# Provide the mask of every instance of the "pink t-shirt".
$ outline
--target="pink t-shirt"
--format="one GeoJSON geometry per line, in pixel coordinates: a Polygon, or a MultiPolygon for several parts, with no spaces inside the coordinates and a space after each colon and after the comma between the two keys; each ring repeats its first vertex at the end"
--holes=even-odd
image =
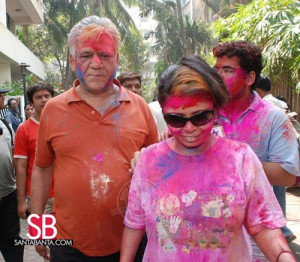
{"type": "Polygon", "coordinates": [[[143,152],[134,173],[130,190],[127,210],[124,222],[126,226],[136,229],[146,229],[148,241],[143,261],[251,261],[252,254],[248,236],[246,230],[251,234],[255,234],[264,228],[279,228],[285,225],[285,220],[260,162],[248,145],[223,138],[219,138],[217,142],[205,153],[194,156],[185,156],[178,154],[169,148],[167,140],[149,147],[143,152]]]}

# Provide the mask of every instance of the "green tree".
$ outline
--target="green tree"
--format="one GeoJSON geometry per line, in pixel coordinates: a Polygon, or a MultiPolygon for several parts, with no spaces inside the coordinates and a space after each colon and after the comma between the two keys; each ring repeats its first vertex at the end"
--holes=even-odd
{"type": "Polygon", "coordinates": [[[264,72],[271,76],[274,80],[285,74],[290,74],[292,79],[297,82],[300,89],[299,75],[300,67],[300,39],[299,35],[300,31],[300,2],[292,0],[256,0],[247,5],[240,5],[237,12],[225,19],[221,19],[214,23],[214,28],[220,40],[225,41],[230,40],[243,39],[257,45],[262,49],[265,66],[264,72]]]}
{"type": "Polygon", "coordinates": [[[147,36],[154,36],[156,40],[153,46],[154,52],[158,57],[158,61],[155,67],[156,83],[162,73],[169,65],[177,63],[184,55],[194,53],[206,57],[208,49],[210,52],[213,41],[208,24],[201,22],[191,22],[188,17],[182,18],[180,0],[175,3],[172,1],[144,0],[140,5],[142,12],[142,16],[146,16],[153,13],[153,17],[158,23],[156,29],[147,36]]]}

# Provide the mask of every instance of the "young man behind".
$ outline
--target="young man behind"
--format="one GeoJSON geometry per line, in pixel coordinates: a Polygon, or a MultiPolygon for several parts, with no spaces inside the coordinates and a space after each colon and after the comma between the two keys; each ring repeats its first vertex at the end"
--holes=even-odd
{"type": "MultiPolygon", "coordinates": [[[[36,114],[20,125],[16,133],[15,138],[14,162],[16,173],[17,181],[18,203],[18,216],[24,219],[26,218],[26,211],[28,211],[30,204],[30,192],[31,176],[34,160],[35,159],[36,143],[39,125],[40,117],[43,109],[46,104],[54,95],[54,91],[53,86],[47,83],[41,83],[28,87],[27,94],[28,100],[35,110],[36,114]]],[[[54,193],[53,190],[53,182],[49,196],[49,198],[45,209],[45,213],[51,213],[54,193]]]]}

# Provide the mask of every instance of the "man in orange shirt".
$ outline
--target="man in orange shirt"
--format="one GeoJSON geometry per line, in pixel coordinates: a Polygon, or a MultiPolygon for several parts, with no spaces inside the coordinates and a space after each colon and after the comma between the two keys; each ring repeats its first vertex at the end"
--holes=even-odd
{"type": "MultiPolygon", "coordinates": [[[[53,86],[47,83],[42,83],[42,82],[29,87],[26,93],[30,103],[34,108],[36,113],[18,127],[15,137],[14,164],[16,172],[18,200],[18,215],[25,220],[26,216],[26,212],[29,208],[30,196],[30,186],[32,169],[35,157],[36,147],[36,141],[38,132],[40,117],[43,109],[46,104],[54,95],[54,91],[53,86]]],[[[46,213],[52,212],[53,194],[54,196],[53,188],[53,183],[51,189],[46,207],[45,212],[46,213]]]]}
{"type": "MultiPolygon", "coordinates": [[[[157,129],[150,110],[143,98],[123,88],[115,78],[119,57],[118,53],[120,40],[119,32],[113,23],[109,19],[92,16],[84,19],[74,26],[69,35],[70,61],[73,70],[78,78],[71,89],[48,102],[42,114],[37,142],[37,149],[31,184],[32,213],[42,214],[49,193],[53,167],[55,179],[54,185],[55,197],[53,210],[56,214],[57,239],[72,239],[74,243],[73,247],[57,246],[50,247],[50,253],[51,261],[119,261],[121,238],[123,227],[123,219],[131,176],[129,172],[130,161],[135,151],[157,142],[157,129]]],[[[45,247],[38,246],[37,250],[40,255],[47,257],[45,247]]]]}

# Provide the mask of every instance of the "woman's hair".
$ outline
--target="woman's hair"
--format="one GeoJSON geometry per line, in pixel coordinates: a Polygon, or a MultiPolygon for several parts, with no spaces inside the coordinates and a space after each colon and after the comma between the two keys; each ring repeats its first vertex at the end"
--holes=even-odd
{"type": "Polygon", "coordinates": [[[204,60],[197,56],[193,55],[189,55],[182,58],[179,64],[168,67],[162,75],[158,85],[158,100],[162,108],[164,106],[170,95],[189,97],[201,97],[209,95],[213,101],[215,109],[218,109],[225,105],[229,98],[229,94],[224,83],[216,70],[209,66],[204,60]]]}
{"type": "Polygon", "coordinates": [[[90,16],[83,19],[79,22],[73,27],[68,35],[68,42],[71,55],[75,58],[77,45],[78,41],[83,42],[89,39],[97,39],[104,33],[108,34],[113,40],[115,52],[119,51],[120,39],[120,35],[118,30],[109,18],[103,17],[94,16],[90,16]]]}

